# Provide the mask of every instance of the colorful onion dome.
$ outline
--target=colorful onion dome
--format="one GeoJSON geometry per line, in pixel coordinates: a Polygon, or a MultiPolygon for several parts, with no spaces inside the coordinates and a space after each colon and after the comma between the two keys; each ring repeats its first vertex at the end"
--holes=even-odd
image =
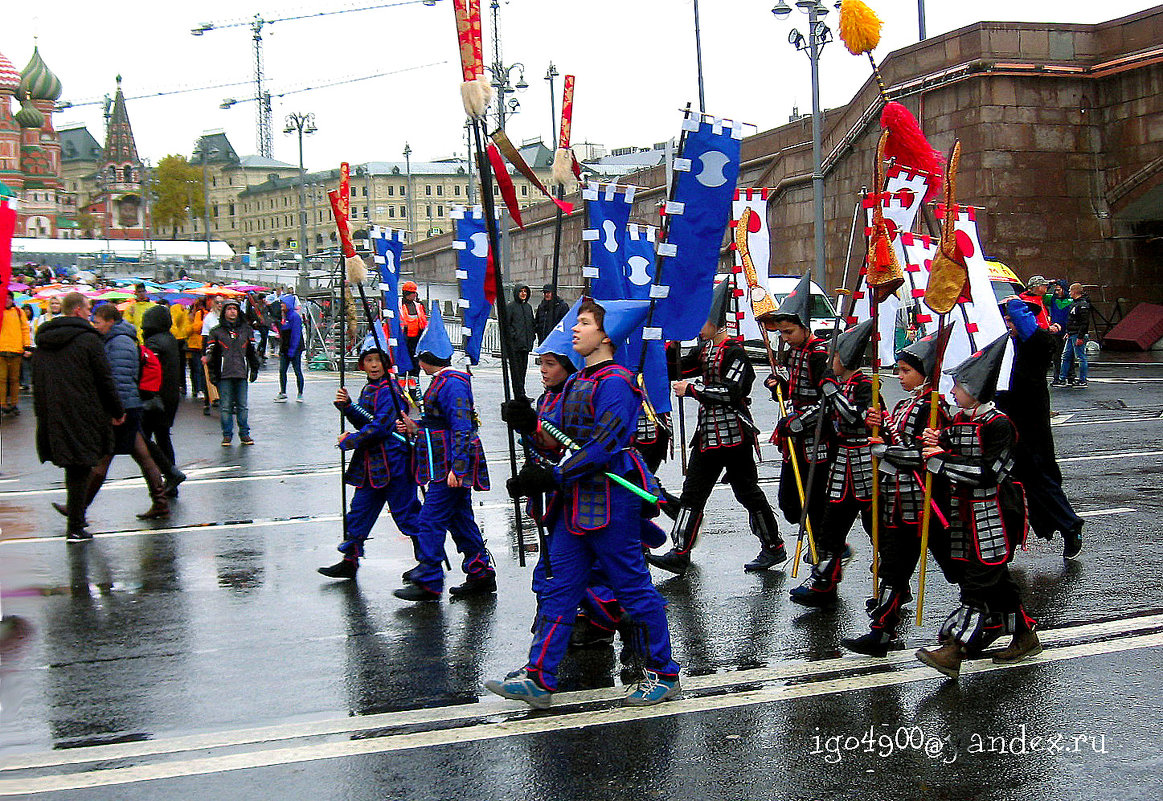
{"type": "Polygon", "coordinates": [[[0,93],[9,93],[13,94],[18,90],[21,79],[21,75],[4,55],[0,52],[0,93]]]}
{"type": "Polygon", "coordinates": [[[26,95],[21,98],[21,108],[13,117],[21,127],[27,129],[38,129],[44,126],[45,120],[44,116],[41,111],[34,106],[32,102],[26,95]]]}
{"type": "Polygon", "coordinates": [[[20,89],[26,96],[33,100],[57,101],[62,95],[62,85],[59,79],[47,66],[44,62],[36,46],[34,51],[28,64],[21,74],[20,89]]]}

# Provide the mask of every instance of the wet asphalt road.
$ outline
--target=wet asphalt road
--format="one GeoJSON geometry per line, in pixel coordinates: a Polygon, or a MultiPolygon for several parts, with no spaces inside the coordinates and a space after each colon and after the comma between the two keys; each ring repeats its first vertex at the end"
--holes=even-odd
{"type": "MultiPolygon", "coordinates": [[[[174,433],[179,459],[190,476],[169,520],[144,524],[133,516],[149,504],[129,457],[120,457],[88,515],[97,539],[86,545],[65,545],[62,520],[48,504],[63,497],[62,471],[35,462],[31,413],[2,422],[0,579],[8,628],[0,669],[0,795],[72,799],[296,798],[664,799],[695,798],[1155,799],[1163,795],[1163,718],[1158,700],[1163,654],[1163,522],[1163,365],[1095,366],[1089,390],[1056,390],[1056,437],[1069,492],[1088,522],[1083,560],[1064,564],[1060,542],[1032,541],[1013,566],[1043,631],[1044,655],[1020,667],[968,666],[958,682],[947,681],[913,660],[911,649],[930,643],[954,596],[931,570],[924,626],[906,631],[910,650],[880,661],[842,653],[839,638],[863,630],[869,546],[859,529],[850,538],[857,551],[834,612],[805,611],[787,602],[791,568],[753,576],[740,570],[757,548],[727,487],[714,493],[692,570],[682,579],[658,574],[686,692],[682,699],[646,711],[622,709],[615,651],[575,652],[564,665],[555,709],[541,714],[483,692],[481,684],[523,664],[533,611],[529,569],[519,568],[510,505],[498,491],[476,497],[478,516],[497,561],[501,590],[495,598],[412,606],[390,596],[411,561],[411,547],[383,515],[356,583],[333,583],[313,571],[337,559],[339,488],[333,375],[310,373],[306,404],[273,405],[275,372],[267,368],[250,390],[254,448],[221,448],[217,422],[187,400],[174,433]]],[[[501,487],[507,469],[498,372],[484,369],[475,382],[494,483],[501,487]]],[[[761,427],[771,430],[775,407],[757,391],[754,405],[761,427]]],[[[680,487],[676,456],[660,473],[672,491],[680,487]]],[[[766,447],[761,481],[777,476],[774,448],[766,447]]]]}

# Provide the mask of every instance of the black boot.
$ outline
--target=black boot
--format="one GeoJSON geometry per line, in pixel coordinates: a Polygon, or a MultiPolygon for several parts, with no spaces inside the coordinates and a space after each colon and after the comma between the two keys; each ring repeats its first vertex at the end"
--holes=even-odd
{"type": "Polygon", "coordinates": [[[870,656],[883,657],[891,650],[901,650],[904,646],[895,636],[897,627],[901,619],[901,611],[908,588],[900,590],[882,583],[879,597],[876,605],[869,613],[871,619],[870,632],[858,638],[843,638],[840,643],[847,649],[870,656]]]}
{"type": "Polygon", "coordinates": [[[497,592],[497,587],[494,572],[478,576],[468,576],[463,584],[449,588],[449,595],[456,598],[463,598],[493,593],[497,592]]]}
{"type": "Polygon", "coordinates": [[[764,571],[784,563],[787,559],[786,549],[778,530],[778,526],[773,512],[769,508],[763,511],[750,513],[749,518],[752,531],[760,540],[761,548],[757,556],[752,560],[744,565],[744,570],[750,572],[764,571]]]}
{"type": "Polygon", "coordinates": [[[647,561],[652,565],[681,576],[685,573],[691,562],[690,553],[696,541],[702,518],[702,513],[694,513],[690,508],[682,507],[676,517],[671,536],[674,547],[664,555],[647,554],[647,561]]]}
{"type": "Polygon", "coordinates": [[[171,471],[165,478],[164,493],[167,498],[174,498],[178,497],[178,486],[187,479],[187,475],[175,467],[171,471]]]}
{"type": "Polygon", "coordinates": [[[317,572],[327,577],[339,579],[355,579],[358,569],[358,561],[345,558],[334,565],[317,568],[317,572]]]}
{"type": "Polygon", "coordinates": [[[841,643],[846,649],[869,656],[882,658],[887,656],[888,651],[903,650],[904,644],[889,633],[882,630],[874,629],[858,638],[842,638],[841,643]]]}
{"type": "Polygon", "coordinates": [[[834,605],[838,596],[837,588],[842,575],[842,555],[824,555],[819,564],[813,566],[811,574],[804,583],[790,591],[790,600],[802,605],[814,607],[822,607],[834,605]]]}

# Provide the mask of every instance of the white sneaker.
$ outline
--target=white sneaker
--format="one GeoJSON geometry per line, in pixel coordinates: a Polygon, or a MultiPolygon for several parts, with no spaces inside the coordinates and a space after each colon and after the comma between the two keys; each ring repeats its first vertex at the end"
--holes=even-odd
{"type": "Polygon", "coordinates": [[[296,401],[299,403],[303,403],[304,402],[304,398],[302,394],[300,392],[297,397],[296,401]]]}
{"type": "Polygon", "coordinates": [[[275,396],[274,401],[276,403],[287,403],[287,394],[280,392],[275,396]]]}

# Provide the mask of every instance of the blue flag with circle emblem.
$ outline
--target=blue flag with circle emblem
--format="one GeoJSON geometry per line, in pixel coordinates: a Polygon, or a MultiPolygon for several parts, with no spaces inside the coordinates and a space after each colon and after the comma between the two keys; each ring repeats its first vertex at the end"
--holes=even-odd
{"type": "Polygon", "coordinates": [[[630,298],[624,280],[623,268],[625,261],[623,250],[635,189],[631,187],[620,187],[615,184],[590,183],[583,190],[583,199],[586,205],[587,226],[582,233],[582,240],[589,243],[590,264],[583,269],[583,277],[589,279],[591,297],[617,299],[630,298]]]}
{"type": "Polygon", "coordinates": [[[449,215],[455,220],[455,238],[452,245],[457,254],[457,265],[456,276],[459,283],[464,349],[470,363],[476,365],[479,361],[485,330],[492,306],[486,296],[485,283],[487,277],[489,246],[482,207],[478,205],[470,208],[454,207],[449,215]]]}
{"type": "MultiPolygon", "coordinates": [[[[642,350],[643,328],[631,334],[626,344],[619,348],[616,361],[636,373],[641,372],[644,388],[655,411],[659,413],[669,412],[671,408],[671,395],[665,359],[665,344],[660,340],[648,340],[644,359],[642,350]]],[[[625,257],[621,272],[627,299],[649,299],[654,276],[656,227],[630,224],[627,229],[623,250],[625,257]]]]}
{"type": "Polygon", "coordinates": [[[682,151],[674,163],[675,176],[674,199],[667,202],[668,230],[667,239],[657,250],[665,258],[661,284],[668,287],[667,296],[658,300],[653,325],[661,327],[666,340],[688,340],[694,338],[705,323],[710,307],[723,238],[729,222],[739,172],[742,123],[703,116],[684,118],[683,126],[686,136],[682,151]]]}
{"type": "Polygon", "coordinates": [[[381,344],[391,352],[396,373],[404,373],[414,367],[400,325],[398,312],[399,306],[399,276],[405,232],[388,228],[373,226],[371,230],[371,239],[374,251],[373,261],[378,271],[383,301],[385,321],[384,328],[388,340],[381,344]]]}

